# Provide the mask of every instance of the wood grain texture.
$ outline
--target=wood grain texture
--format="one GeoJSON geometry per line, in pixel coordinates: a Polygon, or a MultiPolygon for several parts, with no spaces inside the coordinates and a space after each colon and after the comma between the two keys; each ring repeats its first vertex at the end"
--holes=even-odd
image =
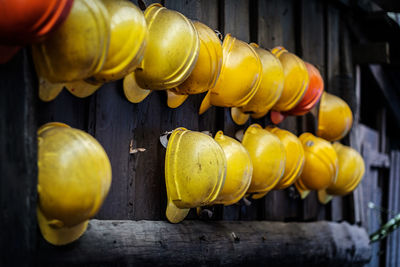
{"type": "Polygon", "coordinates": [[[2,92],[0,99],[0,152],[2,156],[0,162],[0,225],[1,229],[0,240],[0,266],[30,266],[36,247],[36,225],[37,147],[36,125],[37,113],[36,107],[37,95],[37,83],[27,49],[23,49],[10,61],[6,64],[0,65],[0,87],[2,92]]]}
{"type": "Polygon", "coordinates": [[[88,130],[88,112],[89,104],[92,98],[94,98],[97,93],[93,95],[86,98],[81,99],[76,97],[71,94],[64,88],[60,94],[52,101],[48,102],[38,101],[38,117],[37,121],[39,127],[44,124],[50,122],[61,122],[65,123],[74,128],[80,129],[86,131],[88,130]]]}
{"type": "MultiPolygon", "coordinates": [[[[245,42],[250,42],[250,1],[248,0],[241,1],[229,0],[224,0],[222,3],[223,11],[221,12],[223,24],[223,33],[225,37],[229,32],[232,36],[245,42]]],[[[258,208],[257,204],[260,201],[251,201],[251,206],[239,205],[235,205],[228,208],[224,208],[223,213],[223,219],[251,219],[253,220],[258,218],[258,208]]],[[[231,117],[230,108],[223,108],[223,112],[220,108],[219,114],[223,115],[223,125],[218,125],[219,127],[223,127],[224,134],[233,137],[238,130],[245,129],[250,124],[250,120],[244,126],[239,126],[234,123],[231,117]]]]}
{"type": "MultiPolygon", "coordinates": [[[[142,102],[138,104],[133,104],[127,101],[123,94],[121,80],[104,85],[97,93],[96,98],[91,101],[89,121],[90,131],[104,147],[111,161],[113,173],[113,182],[108,196],[97,218],[102,219],[149,219],[156,220],[162,218],[162,205],[165,193],[163,177],[162,159],[163,149],[158,140],[162,131],[161,127],[162,115],[166,108],[162,92],[153,92],[142,102]],[[130,145],[134,148],[143,148],[147,150],[134,154],[129,154],[130,145]]],[[[158,1],[145,1],[146,6],[158,1]]]]}
{"type": "MultiPolygon", "coordinates": [[[[182,126],[191,130],[199,131],[209,131],[214,136],[217,130],[216,127],[216,108],[213,107],[201,116],[198,115],[198,111],[202,100],[205,94],[199,95],[191,95],[179,108],[173,109],[166,108],[162,114],[162,128],[171,128],[166,130],[170,130],[182,126]]],[[[186,0],[166,0],[165,5],[166,7],[180,12],[190,19],[194,20],[198,20],[204,23],[213,29],[217,29],[218,25],[218,4],[217,2],[193,0],[188,1],[186,0]]],[[[197,218],[196,213],[192,211],[188,217],[189,219],[197,218]]],[[[213,216],[221,216],[216,214],[213,216]]]]}
{"type": "MultiPolygon", "coordinates": [[[[376,231],[382,224],[382,217],[380,211],[376,209],[370,209],[368,204],[371,202],[378,207],[382,207],[382,189],[379,185],[378,176],[379,178],[379,170],[376,168],[372,168],[372,159],[368,151],[371,150],[379,151],[379,136],[378,132],[364,125],[360,124],[358,133],[362,146],[361,154],[364,159],[366,168],[364,176],[361,182],[363,193],[362,191],[363,199],[362,207],[364,210],[366,221],[362,221],[362,225],[370,232],[376,231]]],[[[372,244],[372,257],[370,263],[366,266],[379,266],[380,259],[381,242],[376,242],[372,244]]]]}
{"type": "MultiPolygon", "coordinates": [[[[325,89],[329,92],[340,97],[341,96],[340,79],[340,69],[339,46],[339,24],[340,14],[338,9],[330,3],[326,3],[326,60],[325,89]]],[[[331,204],[331,211],[330,218],[334,221],[340,221],[343,219],[342,212],[342,198],[337,197],[332,199],[331,204]]]]}
{"type": "MultiPolygon", "coordinates": [[[[275,0],[270,1],[264,0],[259,0],[257,8],[258,16],[258,24],[257,22],[258,32],[257,41],[262,48],[271,49],[276,46],[284,46],[288,51],[296,53],[295,28],[296,23],[295,20],[295,1],[287,0],[283,1],[275,0]]],[[[286,190],[270,191],[265,198],[264,205],[264,215],[266,220],[300,220],[300,200],[290,197],[295,195],[286,190]]],[[[278,126],[297,134],[298,129],[297,121],[295,117],[288,117],[278,126]]],[[[269,119],[264,118],[264,125],[270,124],[269,119]]]]}
{"type": "MultiPolygon", "coordinates": [[[[388,208],[389,212],[388,214],[388,218],[391,218],[395,215],[400,211],[400,206],[399,202],[400,196],[400,168],[399,170],[400,162],[400,151],[392,151],[391,156],[391,165],[389,181],[389,187],[388,208]]],[[[386,240],[386,267],[396,267],[400,266],[400,235],[399,231],[390,233],[386,240]]]]}
{"type": "MultiPolygon", "coordinates": [[[[303,60],[315,66],[320,72],[324,79],[325,73],[325,33],[324,4],[322,1],[312,0],[302,0],[300,6],[300,17],[301,21],[300,32],[300,42],[299,40],[300,48],[298,50],[303,60]]],[[[302,211],[303,209],[302,219],[306,221],[321,219],[326,219],[326,207],[320,204],[317,198],[317,192],[311,192],[309,196],[302,201],[302,211]]],[[[315,124],[313,116],[310,114],[306,116],[299,117],[300,122],[299,125],[302,132],[311,132],[315,134],[314,124],[315,124]]]]}
{"type": "Polygon", "coordinates": [[[370,255],[369,238],[364,229],[344,223],[339,224],[324,221],[312,223],[259,222],[255,221],[241,222],[212,222],[208,223],[188,221],[176,225],[158,221],[104,221],[92,220],[87,231],[77,242],[65,247],[55,247],[42,243],[38,260],[39,266],[77,266],[81,265],[90,266],[106,265],[111,266],[127,265],[132,266],[239,266],[259,265],[266,262],[270,266],[361,266],[369,260],[370,255]]]}

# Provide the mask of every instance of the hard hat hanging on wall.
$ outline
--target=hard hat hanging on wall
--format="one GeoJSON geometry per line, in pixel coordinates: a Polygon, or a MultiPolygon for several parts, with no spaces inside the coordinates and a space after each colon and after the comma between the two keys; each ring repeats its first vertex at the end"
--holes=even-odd
{"type": "MultiPolygon", "coordinates": [[[[167,105],[172,108],[178,108],[190,95],[204,93],[204,98],[199,108],[200,115],[213,106],[230,107],[233,121],[241,126],[251,118],[258,119],[271,112],[272,121],[277,124],[288,115],[301,116],[318,106],[316,136],[305,132],[298,137],[289,131],[272,126],[263,127],[252,123],[245,131],[241,142],[218,131],[213,138],[206,134],[179,127],[171,132],[166,148],[165,167],[165,181],[167,192],[166,218],[174,224],[184,220],[190,209],[218,204],[231,205],[245,197],[260,198],[272,190],[281,190],[294,184],[303,199],[312,190],[317,190],[320,202],[325,204],[334,196],[345,195],[355,189],[362,179],[365,169],[362,157],[352,148],[333,142],[341,139],[350,131],[353,119],[351,109],[344,100],[324,91],[324,82],[318,69],[282,47],[275,47],[271,52],[254,43],[248,44],[227,33],[222,42],[211,28],[197,20],[193,22],[180,13],[157,4],[151,5],[143,12],[128,0],[103,0],[99,1],[81,0],[41,0],[18,6],[12,1],[0,2],[0,15],[5,11],[15,14],[13,18],[0,16],[0,63],[7,61],[24,45],[32,43],[32,54],[39,82],[39,99],[51,102],[65,86],[76,97],[89,97],[104,83],[122,79],[125,96],[131,103],[140,103],[151,91],[162,90],[168,93],[167,105]],[[35,22],[45,20],[44,25],[35,22]]],[[[38,129],[38,165],[39,171],[37,217],[40,230],[45,240],[55,245],[65,245],[77,239],[85,232],[88,222],[99,210],[111,186],[111,168],[109,160],[102,146],[90,135],[61,123],[49,123],[38,129]]]]}
{"type": "Polygon", "coordinates": [[[39,97],[44,101],[52,101],[65,86],[76,97],[86,97],[94,93],[103,83],[124,78],[123,86],[126,98],[133,103],[139,103],[153,90],[167,90],[168,96],[167,106],[174,108],[179,107],[189,95],[207,92],[199,108],[199,113],[203,114],[210,106],[231,107],[232,120],[241,126],[251,117],[257,119],[263,117],[271,110],[272,121],[276,124],[289,115],[304,115],[314,107],[322,96],[318,118],[318,135],[330,141],[340,140],[348,133],[352,123],[351,111],[346,103],[339,98],[327,93],[323,95],[324,83],[318,70],[311,64],[303,61],[298,57],[281,46],[275,47],[270,52],[253,43],[248,44],[227,33],[222,44],[216,33],[206,25],[200,22],[193,22],[180,13],[157,4],[152,4],[143,12],[128,0],[103,0],[99,1],[79,0],[62,0],[54,4],[52,0],[41,0],[34,3],[35,9],[28,9],[19,2],[7,1],[2,2],[0,11],[13,11],[16,15],[11,19],[6,19],[8,15],[0,16],[0,48],[6,53],[0,53],[0,58],[7,60],[16,52],[21,45],[34,42],[32,53],[39,80],[39,97]],[[333,117],[341,120],[334,120],[332,130],[326,130],[333,117]],[[34,21],[45,19],[48,23],[39,25],[34,21]]]}
{"type": "Polygon", "coordinates": [[[54,245],[64,245],[72,242],[79,238],[86,230],[89,219],[96,215],[108,193],[111,183],[111,166],[107,154],[98,142],[90,135],[78,129],[74,129],[63,123],[48,123],[39,128],[38,133],[38,183],[37,187],[38,193],[37,214],[38,224],[43,237],[50,243],[54,245]]]}

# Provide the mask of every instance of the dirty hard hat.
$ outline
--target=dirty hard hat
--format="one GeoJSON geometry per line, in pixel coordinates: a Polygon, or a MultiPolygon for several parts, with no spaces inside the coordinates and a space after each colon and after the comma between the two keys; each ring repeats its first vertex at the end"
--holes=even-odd
{"type": "Polygon", "coordinates": [[[205,206],[215,201],[224,184],[226,172],[226,160],[223,149],[213,138],[204,133],[188,130],[184,128],[177,128],[172,133],[169,139],[166,152],[165,165],[165,177],[167,192],[167,202],[166,217],[172,223],[177,223],[183,220],[187,215],[190,208],[205,206]]]}
{"type": "Polygon", "coordinates": [[[111,183],[111,166],[106,153],[100,144],[90,135],[80,130],[72,128],[62,123],[49,123],[42,126],[38,131],[38,183],[37,188],[38,192],[37,217],[40,230],[45,240],[54,245],[64,245],[72,242],[79,238],[85,231],[89,221],[99,210],[109,190],[111,183]]]}

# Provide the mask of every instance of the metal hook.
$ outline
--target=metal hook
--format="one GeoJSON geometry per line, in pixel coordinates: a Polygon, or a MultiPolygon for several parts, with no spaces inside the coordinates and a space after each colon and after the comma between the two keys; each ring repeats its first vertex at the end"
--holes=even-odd
{"type": "Polygon", "coordinates": [[[160,143],[164,146],[162,147],[167,148],[168,143],[169,135],[172,134],[173,131],[167,131],[163,133],[160,137],[160,143]]]}

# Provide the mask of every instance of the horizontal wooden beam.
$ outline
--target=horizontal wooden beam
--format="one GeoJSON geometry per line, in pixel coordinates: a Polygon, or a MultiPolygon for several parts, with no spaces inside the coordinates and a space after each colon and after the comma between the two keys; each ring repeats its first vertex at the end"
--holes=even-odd
{"type": "Polygon", "coordinates": [[[381,153],[371,148],[371,147],[367,142],[363,147],[363,153],[364,155],[368,155],[371,167],[380,168],[390,168],[390,160],[389,155],[385,153],[381,153]]]}
{"type": "Polygon", "coordinates": [[[97,266],[97,264],[117,266],[125,265],[134,266],[204,266],[212,265],[225,266],[261,265],[276,266],[360,266],[368,262],[371,255],[368,236],[365,229],[345,223],[336,223],[323,221],[308,223],[292,223],[257,221],[215,221],[211,222],[195,221],[185,221],[179,224],[172,224],[162,221],[112,221],[92,220],[85,234],[75,243],[62,247],[54,247],[42,240],[38,249],[38,266],[59,266],[84,265],[97,266]]]}

